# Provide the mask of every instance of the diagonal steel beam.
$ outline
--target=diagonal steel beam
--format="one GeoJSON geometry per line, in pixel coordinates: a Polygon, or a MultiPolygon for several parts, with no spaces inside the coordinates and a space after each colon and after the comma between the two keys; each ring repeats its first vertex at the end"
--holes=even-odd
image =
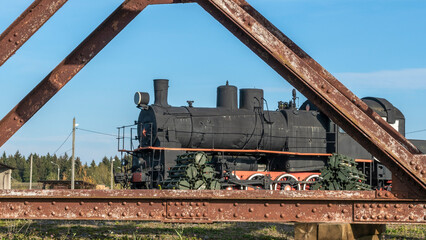
{"type": "MultiPolygon", "coordinates": [[[[422,197],[426,196],[426,159],[424,155],[418,155],[419,151],[402,136],[390,129],[384,121],[380,120],[379,116],[333,77],[323,68],[267,21],[243,0],[198,0],[199,4],[275,70],[317,106],[323,112],[355,139],[365,148],[384,163],[393,173],[395,177],[406,184],[411,193],[422,197]]],[[[406,195],[408,191],[400,194],[406,195]]]]}
{"type": "Polygon", "coordinates": [[[7,28],[0,36],[0,66],[1,66],[45,23],[51,17],[68,1],[66,0],[36,0],[7,28]]]}
{"type": "Polygon", "coordinates": [[[27,95],[0,121],[0,147],[17,131],[42,107],[92,59],[123,29],[148,5],[161,4],[184,3],[194,2],[192,0],[126,0],[102,23],[56,67],[27,95]]]}
{"type": "Polygon", "coordinates": [[[70,80],[125,27],[148,5],[148,0],[130,0],[124,2],[79,45],[58,65],[23,99],[0,121],[0,147],[21,127],[70,80]]]}

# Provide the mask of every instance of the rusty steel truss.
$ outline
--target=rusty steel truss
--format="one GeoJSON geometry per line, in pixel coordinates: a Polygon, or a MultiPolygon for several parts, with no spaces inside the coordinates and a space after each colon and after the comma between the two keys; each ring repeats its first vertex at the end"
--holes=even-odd
{"type": "MultiPolygon", "coordinates": [[[[187,221],[201,220],[210,221],[288,221],[311,222],[425,222],[426,174],[426,155],[421,152],[370,108],[244,0],[126,0],[0,121],[0,147],[21,127],[141,12],[149,5],[196,2],[319,108],[323,112],[393,172],[393,192],[315,191],[302,191],[289,193],[262,191],[227,192],[223,191],[190,192],[156,191],[137,191],[133,192],[121,191],[45,191],[7,191],[1,192],[0,218],[117,219],[131,219],[187,221]]],[[[39,28],[64,4],[67,0],[36,0],[0,37],[0,66],[39,28]]]]}
{"type": "Polygon", "coordinates": [[[396,223],[426,223],[426,201],[396,198],[388,192],[362,191],[349,192],[345,191],[278,191],[262,190],[250,191],[249,195],[244,191],[223,191],[201,190],[197,191],[179,190],[85,190],[34,190],[30,192],[23,190],[5,190],[0,193],[0,217],[12,219],[64,219],[87,220],[145,220],[169,222],[209,222],[226,221],[301,222],[371,223],[391,222],[396,223]]]}

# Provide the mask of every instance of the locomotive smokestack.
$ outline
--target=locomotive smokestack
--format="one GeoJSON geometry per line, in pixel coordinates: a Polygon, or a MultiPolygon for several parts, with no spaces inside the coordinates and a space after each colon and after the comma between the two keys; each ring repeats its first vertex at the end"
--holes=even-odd
{"type": "Polygon", "coordinates": [[[165,107],[169,107],[167,100],[168,94],[168,84],[169,80],[165,79],[154,79],[154,96],[155,98],[154,105],[165,107]]]}

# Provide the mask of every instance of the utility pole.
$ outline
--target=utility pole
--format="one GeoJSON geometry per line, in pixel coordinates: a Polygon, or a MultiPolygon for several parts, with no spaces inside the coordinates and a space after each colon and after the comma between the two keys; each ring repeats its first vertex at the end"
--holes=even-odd
{"type": "Polygon", "coordinates": [[[31,191],[32,187],[32,177],[33,163],[33,156],[31,153],[30,158],[30,181],[29,188],[31,191]]]}
{"type": "Polygon", "coordinates": [[[113,165],[114,159],[111,159],[111,190],[113,190],[113,186],[114,182],[113,177],[113,165]]]}
{"type": "Polygon", "coordinates": [[[72,139],[72,148],[71,167],[71,189],[74,189],[75,187],[75,153],[75,125],[76,125],[75,121],[75,117],[73,118],[72,139]]]}
{"type": "Polygon", "coordinates": [[[58,167],[58,174],[57,179],[59,182],[60,174],[60,168],[59,164],[57,164],[52,161],[50,162],[58,167]]]}

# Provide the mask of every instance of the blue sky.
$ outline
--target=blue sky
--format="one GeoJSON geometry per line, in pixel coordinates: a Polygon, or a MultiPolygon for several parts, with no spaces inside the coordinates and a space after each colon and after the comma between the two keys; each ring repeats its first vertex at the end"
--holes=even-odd
{"type": "MultiPolygon", "coordinates": [[[[3,146],[0,150],[11,154],[18,150],[27,156],[31,151],[43,154],[55,151],[71,131],[74,115],[81,128],[114,134],[118,126],[130,124],[137,118],[138,112],[133,103],[134,91],[146,91],[152,93],[152,78],[170,78],[169,103],[176,106],[186,105],[186,100],[195,100],[195,106],[215,106],[216,87],[228,81],[238,87],[255,87],[264,89],[270,108],[275,108],[277,100],[290,100],[292,87],[199,6],[195,4],[149,6],[3,146]]],[[[360,0],[356,1],[322,0],[251,0],[251,4],[282,31],[360,97],[373,96],[386,98],[403,112],[407,120],[407,132],[426,129],[424,103],[426,99],[426,0],[360,0]]],[[[0,96],[0,116],[5,115],[123,1],[117,0],[72,0],[67,3],[13,56],[0,69],[0,88],[4,90],[0,96]]],[[[76,132],[76,154],[84,161],[99,160],[104,156],[117,155],[117,144],[115,138],[81,131],[76,132]]],[[[0,10],[0,32],[6,29],[32,1],[25,0],[4,1],[0,10]]],[[[426,131],[408,135],[407,138],[426,139],[426,131]]],[[[56,153],[60,154],[72,148],[70,140],[56,153]]]]}

